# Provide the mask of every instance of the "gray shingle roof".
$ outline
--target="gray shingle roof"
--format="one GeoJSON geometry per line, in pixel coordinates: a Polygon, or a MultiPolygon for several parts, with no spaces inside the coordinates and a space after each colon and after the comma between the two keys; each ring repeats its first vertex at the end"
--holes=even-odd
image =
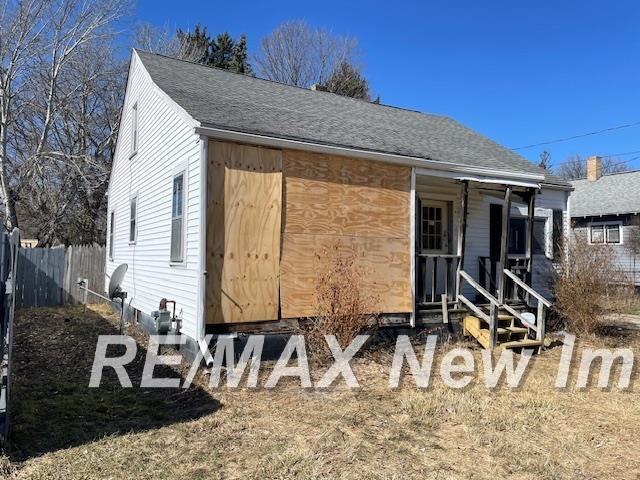
{"type": "Polygon", "coordinates": [[[604,175],[594,182],[584,179],[572,181],[571,183],[575,189],[570,195],[570,211],[572,217],[583,216],[630,213],[640,212],[640,170],[629,172],[604,175]]]}
{"type": "MultiPolygon", "coordinates": [[[[325,92],[313,91],[225,71],[142,51],[137,51],[142,62],[156,84],[195,119],[205,126],[344,147],[408,156],[519,173],[545,174],[546,172],[522,157],[447,117],[370,103],[325,92]]],[[[547,172],[545,183],[567,186],[565,182],[547,172]]]]}

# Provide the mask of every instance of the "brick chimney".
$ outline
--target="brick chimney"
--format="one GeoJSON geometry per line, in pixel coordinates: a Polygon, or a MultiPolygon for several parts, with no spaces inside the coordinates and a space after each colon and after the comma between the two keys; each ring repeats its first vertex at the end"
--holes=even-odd
{"type": "Polygon", "coordinates": [[[591,156],[587,158],[586,165],[587,179],[592,182],[596,181],[600,178],[601,174],[601,157],[597,156],[591,156]]]}

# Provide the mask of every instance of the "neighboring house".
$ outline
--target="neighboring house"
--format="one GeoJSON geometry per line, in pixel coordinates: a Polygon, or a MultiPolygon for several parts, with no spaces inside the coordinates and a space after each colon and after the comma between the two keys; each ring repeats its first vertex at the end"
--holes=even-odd
{"type": "Polygon", "coordinates": [[[610,245],[613,249],[619,266],[636,286],[640,286],[640,171],[634,171],[604,175],[601,174],[601,158],[596,156],[587,158],[587,178],[570,182],[575,189],[570,198],[570,211],[574,234],[586,239],[593,248],[603,245],[610,245]]]}
{"type": "MultiPolygon", "coordinates": [[[[411,325],[442,323],[472,312],[478,322],[465,329],[486,345],[528,335],[521,324],[525,299],[535,304],[539,294],[529,287],[514,289],[512,276],[547,294],[555,240],[569,231],[566,210],[569,185],[517,155],[447,117],[432,115],[290,86],[139,51],[133,51],[121,124],[109,190],[107,276],[122,262],[130,265],[122,287],[128,292],[129,314],[148,324],[149,315],[164,297],[175,301],[187,342],[186,353],[192,354],[205,333],[290,331],[316,313],[315,294],[317,278],[330,260],[325,253],[337,244],[345,251],[353,248],[364,271],[362,286],[379,296],[382,324],[411,325]],[[514,315],[516,319],[498,330],[498,313],[514,315]]],[[[540,307],[536,321],[542,324],[532,345],[539,345],[544,328],[540,307]]]]}

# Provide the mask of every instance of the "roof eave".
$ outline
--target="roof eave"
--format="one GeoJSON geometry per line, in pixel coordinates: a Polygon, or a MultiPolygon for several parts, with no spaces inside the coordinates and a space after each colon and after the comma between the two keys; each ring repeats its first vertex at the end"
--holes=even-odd
{"type": "Polygon", "coordinates": [[[230,141],[242,142],[272,147],[285,148],[340,155],[414,167],[419,167],[432,170],[458,173],[479,175],[501,179],[514,181],[543,183],[544,179],[543,175],[518,172],[502,171],[437,160],[359,149],[350,147],[317,143],[306,141],[232,130],[209,126],[196,126],[195,132],[206,137],[230,141]]]}

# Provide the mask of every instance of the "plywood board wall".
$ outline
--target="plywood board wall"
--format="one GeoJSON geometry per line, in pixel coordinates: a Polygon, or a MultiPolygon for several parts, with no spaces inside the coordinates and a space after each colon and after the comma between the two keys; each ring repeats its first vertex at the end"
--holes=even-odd
{"type": "Polygon", "coordinates": [[[357,159],[296,151],[284,150],[283,163],[285,205],[283,221],[283,243],[281,269],[281,299],[282,317],[287,318],[310,316],[315,314],[315,290],[319,272],[326,271],[332,258],[327,252],[337,243],[344,252],[355,251],[358,267],[366,272],[361,286],[371,290],[379,299],[379,311],[386,313],[412,312],[410,261],[410,168],[357,159]]]}
{"type": "Polygon", "coordinates": [[[206,303],[207,323],[231,323],[278,320],[282,197],[282,152],[278,150],[230,143],[210,141],[208,153],[207,267],[206,303]]]}

